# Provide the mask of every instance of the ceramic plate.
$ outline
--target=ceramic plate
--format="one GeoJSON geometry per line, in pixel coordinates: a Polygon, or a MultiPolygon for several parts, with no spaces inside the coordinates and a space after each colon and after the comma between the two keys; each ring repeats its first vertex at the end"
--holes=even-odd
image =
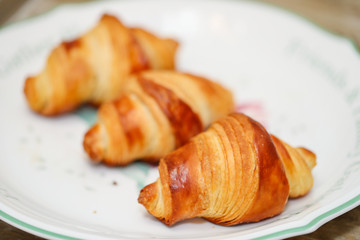
{"type": "Polygon", "coordinates": [[[247,238],[262,239],[283,238],[313,231],[326,222],[359,205],[360,199],[360,58],[351,42],[343,38],[333,35],[294,15],[266,5],[242,1],[191,1],[140,0],[136,1],[103,1],[61,6],[43,15],[5,27],[0,32],[0,149],[0,218],[17,227],[37,235],[54,239],[140,239],[149,238],[172,239],[230,239],[247,238]],[[171,227],[167,227],[149,215],[137,199],[140,189],[158,177],[157,167],[137,162],[125,168],[91,164],[82,147],[83,136],[97,116],[94,109],[84,107],[74,113],[56,118],[45,118],[31,112],[26,103],[23,92],[24,79],[29,75],[35,74],[41,70],[51,49],[63,40],[70,40],[93,27],[103,13],[112,13],[128,25],[143,27],[159,35],[176,38],[181,44],[178,56],[178,65],[180,70],[208,77],[232,89],[236,98],[237,110],[247,113],[264,124],[273,133],[295,146],[302,145],[312,150],[318,155],[318,164],[314,170],[315,184],[310,193],[302,198],[289,201],[283,213],[276,217],[257,223],[228,227],[217,226],[202,219],[195,219],[183,222],[171,227]]]}

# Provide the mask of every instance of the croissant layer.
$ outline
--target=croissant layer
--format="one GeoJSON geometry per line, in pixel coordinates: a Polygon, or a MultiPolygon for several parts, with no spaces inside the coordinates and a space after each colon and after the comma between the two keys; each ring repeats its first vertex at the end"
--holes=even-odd
{"type": "MultiPolygon", "coordinates": [[[[246,222],[254,222],[280,214],[283,210],[288,200],[292,187],[301,189],[301,195],[306,194],[311,188],[313,184],[302,184],[304,178],[312,178],[311,169],[315,163],[315,155],[308,150],[291,147],[280,140],[275,144],[271,135],[256,121],[242,114],[233,113],[211,125],[208,130],[192,138],[183,146],[165,156],[160,160],[159,167],[160,178],[156,182],[149,185],[141,190],[138,200],[151,214],[167,225],[171,225],[182,220],[197,217],[202,217],[214,223],[222,225],[234,225],[246,222]],[[290,164],[284,164],[284,154],[277,151],[281,147],[288,149],[287,151],[304,151],[308,154],[288,154],[286,161],[293,163],[289,169],[290,164]],[[309,161],[313,164],[305,164],[306,168],[297,168],[297,162],[305,163],[309,161]],[[299,174],[306,170],[309,174],[299,174]]],[[[294,196],[299,196],[297,191],[294,196]]]]}
{"type": "Polygon", "coordinates": [[[114,16],[104,15],[96,26],[88,32],[73,41],[63,42],[51,51],[44,69],[37,75],[26,78],[24,90],[29,106],[35,111],[44,115],[56,115],[73,110],[83,103],[90,103],[96,105],[117,98],[123,89],[127,78],[131,73],[147,69],[173,69],[175,65],[175,55],[178,44],[175,40],[159,38],[141,28],[129,28],[125,26],[114,16]]]}

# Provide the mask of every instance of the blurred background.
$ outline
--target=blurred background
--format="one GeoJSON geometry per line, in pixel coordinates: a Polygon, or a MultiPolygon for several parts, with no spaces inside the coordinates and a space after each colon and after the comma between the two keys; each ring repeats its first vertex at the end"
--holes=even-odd
{"type": "MultiPolygon", "coordinates": [[[[333,33],[347,37],[352,41],[360,55],[360,0],[304,0],[300,1],[278,0],[257,0],[257,1],[276,6],[293,12],[322,27],[333,33]]],[[[0,0],[0,27],[18,21],[43,13],[56,6],[63,3],[76,2],[85,2],[89,0],[0,0]]],[[[338,217],[327,223],[311,234],[291,238],[292,240],[299,239],[347,239],[360,239],[360,206],[338,217]]],[[[11,226],[0,220],[0,239],[5,240],[23,239],[21,240],[41,239],[11,226]]]]}
{"type": "MultiPolygon", "coordinates": [[[[273,5],[292,11],[325,28],[334,33],[346,36],[354,41],[358,48],[360,47],[360,0],[307,0],[297,1],[275,0],[256,0],[258,1],[273,5]]],[[[90,0],[12,0],[0,0],[0,25],[2,25],[36,15],[46,11],[61,3],[81,2],[85,2],[90,0]]]]}

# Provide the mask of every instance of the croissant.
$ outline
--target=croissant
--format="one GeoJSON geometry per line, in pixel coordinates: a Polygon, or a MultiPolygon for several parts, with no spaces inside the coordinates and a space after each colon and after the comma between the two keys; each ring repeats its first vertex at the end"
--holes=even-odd
{"type": "Polygon", "coordinates": [[[280,214],[283,210],[289,197],[298,197],[304,195],[312,188],[313,182],[311,170],[316,164],[316,155],[305,148],[294,148],[271,135],[256,121],[240,113],[233,113],[211,125],[208,130],[190,139],[185,145],[160,159],[159,168],[160,178],[155,182],[143,188],[140,193],[138,200],[151,214],[167,225],[172,225],[179,221],[195,217],[202,217],[214,223],[222,225],[234,225],[246,222],[254,222],[280,214]]]}
{"type": "Polygon", "coordinates": [[[87,33],[75,40],[68,42],[63,42],[52,51],[47,60],[45,68],[38,75],[26,78],[24,90],[29,106],[35,111],[44,115],[56,115],[73,110],[83,103],[90,103],[94,105],[98,105],[106,101],[112,100],[119,96],[130,73],[146,69],[173,69],[175,64],[175,55],[178,43],[170,39],[161,39],[148,32],[139,28],[127,28],[115,17],[108,15],[104,15],[96,26],[87,33]]]}
{"type": "Polygon", "coordinates": [[[201,77],[173,71],[156,70],[140,72],[132,76],[123,95],[114,101],[103,104],[98,111],[98,122],[86,133],[83,143],[85,150],[94,161],[103,162],[109,165],[125,165],[137,159],[141,159],[150,162],[157,162],[161,157],[185,143],[188,139],[202,131],[214,121],[224,116],[233,110],[234,105],[231,92],[216,83],[201,77]]]}

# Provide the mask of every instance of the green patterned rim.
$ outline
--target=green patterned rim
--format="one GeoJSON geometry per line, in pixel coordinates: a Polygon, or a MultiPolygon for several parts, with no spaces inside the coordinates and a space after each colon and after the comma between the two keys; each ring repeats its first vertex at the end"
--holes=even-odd
{"type": "Polygon", "coordinates": [[[35,234],[38,233],[41,235],[47,235],[45,236],[55,237],[59,239],[72,240],[80,240],[77,238],[75,238],[56,233],[37,227],[22,221],[8,214],[1,210],[0,211],[0,219],[1,219],[10,224],[18,227],[25,230],[29,230],[35,234]]]}
{"type": "MultiPolygon", "coordinates": [[[[276,238],[284,236],[295,236],[299,232],[303,233],[311,229],[316,227],[320,227],[323,220],[330,220],[334,218],[343,213],[344,210],[349,209],[349,210],[359,205],[360,203],[360,194],[342,204],[320,215],[307,224],[302,226],[296,227],[291,228],[268,234],[254,239],[259,240],[267,239],[276,238]]],[[[16,218],[1,210],[0,211],[0,219],[23,230],[27,230],[35,235],[52,237],[60,239],[71,240],[80,240],[80,238],[72,237],[57,233],[43,229],[22,221],[16,218]]],[[[56,10],[60,7],[65,6],[70,6],[88,4],[90,3],[101,2],[97,0],[90,0],[86,2],[68,3],[65,4],[61,3],[56,5],[50,9],[40,14],[21,20],[0,26],[0,31],[29,20],[36,19],[49,14],[56,10]]],[[[266,5],[272,8],[275,8],[291,14],[305,21],[310,23],[319,29],[336,36],[344,37],[345,36],[330,31],[320,26],[311,20],[305,18],[297,13],[293,12],[281,7],[275,7],[269,3],[257,2],[260,4],[266,5]]],[[[355,50],[360,53],[360,50],[357,46],[354,40],[347,38],[351,42],[355,50]]],[[[233,0],[227,0],[230,1],[235,1],[233,0]]]]}

